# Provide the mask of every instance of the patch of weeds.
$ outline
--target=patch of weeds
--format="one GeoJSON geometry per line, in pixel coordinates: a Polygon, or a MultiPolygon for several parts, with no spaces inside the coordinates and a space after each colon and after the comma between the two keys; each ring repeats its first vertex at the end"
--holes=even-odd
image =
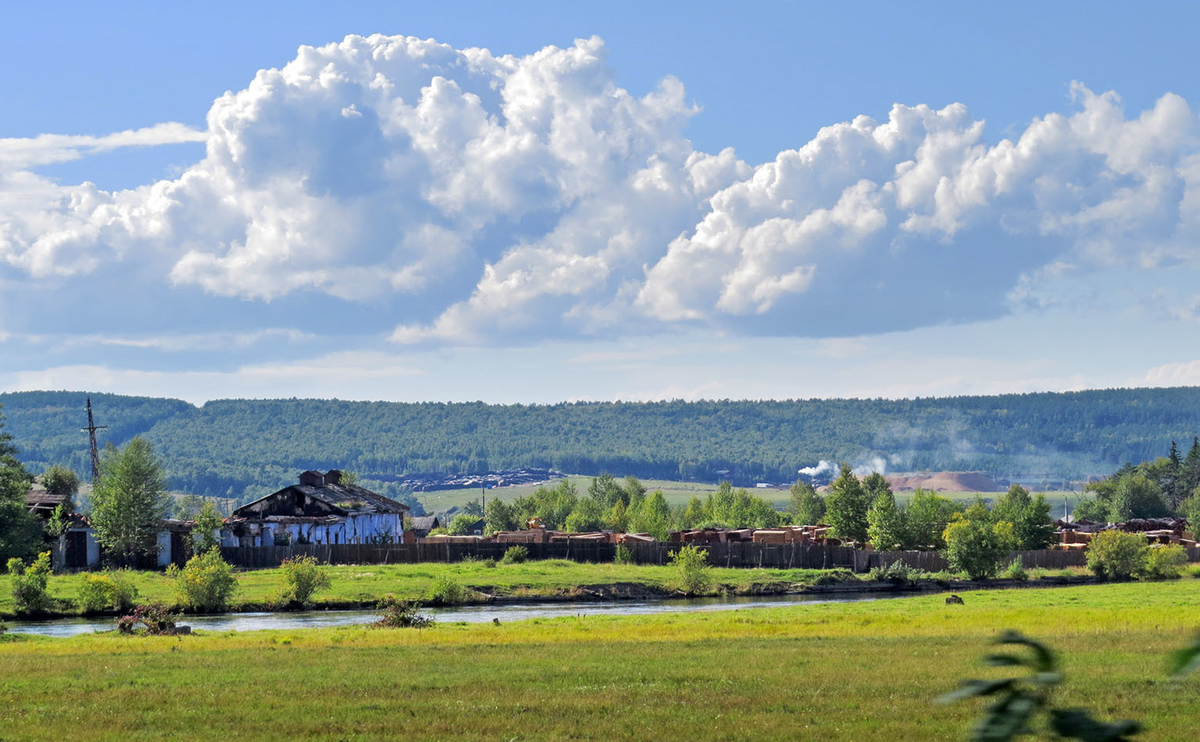
{"type": "Polygon", "coordinates": [[[500,561],[501,564],[520,564],[526,562],[529,557],[529,551],[525,546],[515,545],[508,548],[500,561]]]}
{"type": "Polygon", "coordinates": [[[465,603],[475,596],[472,591],[449,577],[444,575],[437,578],[426,595],[425,599],[429,604],[445,606],[465,603]]]}
{"type": "Polygon", "coordinates": [[[403,601],[389,594],[378,603],[379,619],[371,625],[382,628],[425,628],[434,624],[434,619],[419,612],[420,604],[416,602],[403,601]]]}
{"type": "Polygon", "coordinates": [[[859,578],[854,573],[847,569],[833,569],[824,571],[814,582],[813,585],[831,585],[858,582],[859,578]]]}
{"type": "Polygon", "coordinates": [[[1029,574],[1026,570],[1023,564],[1023,560],[1018,556],[1009,564],[1001,570],[1000,577],[1010,579],[1021,581],[1025,581],[1029,579],[1029,574]]]}

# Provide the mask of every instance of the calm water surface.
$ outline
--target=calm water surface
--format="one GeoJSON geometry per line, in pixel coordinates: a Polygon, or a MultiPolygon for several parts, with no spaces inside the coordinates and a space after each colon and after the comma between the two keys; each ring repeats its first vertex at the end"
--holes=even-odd
{"type": "MultiPolygon", "coordinates": [[[[554,602],[513,605],[487,605],[446,608],[426,608],[421,610],[443,623],[484,623],[499,619],[502,623],[516,620],[570,616],[614,616],[751,609],[794,604],[815,604],[895,599],[900,595],[832,596],[790,595],[609,602],[597,603],[580,602],[572,603],[554,602]]],[[[355,611],[270,612],[185,616],[178,621],[195,629],[215,632],[272,629],[325,628],[369,623],[377,618],[375,611],[355,611]]],[[[114,630],[116,619],[106,617],[63,619],[9,623],[9,631],[59,637],[114,630]]]]}

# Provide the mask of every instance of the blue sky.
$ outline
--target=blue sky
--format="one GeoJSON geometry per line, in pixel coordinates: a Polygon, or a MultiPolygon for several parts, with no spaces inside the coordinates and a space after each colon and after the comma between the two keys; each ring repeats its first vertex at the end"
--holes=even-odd
{"type": "Polygon", "coordinates": [[[192,11],[155,4],[39,4],[10,11],[0,37],[0,191],[0,390],[70,388],[204,399],[283,396],[548,402],[557,400],[939,395],[1199,383],[1200,149],[1193,4],[964,4],[650,3],[353,3],[292,3],[211,3],[192,11]]]}

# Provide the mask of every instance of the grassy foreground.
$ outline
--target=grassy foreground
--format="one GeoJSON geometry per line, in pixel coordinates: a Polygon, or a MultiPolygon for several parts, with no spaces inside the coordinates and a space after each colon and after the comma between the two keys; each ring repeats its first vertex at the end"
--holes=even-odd
{"type": "Polygon", "coordinates": [[[1200,580],[968,593],[962,606],[947,606],[941,596],[718,613],[536,620],[500,625],[439,625],[422,631],[349,628],[310,631],[229,633],[168,638],[91,635],[59,640],[27,637],[0,641],[0,740],[200,738],[204,739],[659,740],[962,740],[977,705],[935,706],[930,700],[966,676],[988,676],[978,662],[987,642],[1007,627],[1021,630],[1061,651],[1067,679],[1059,701],[1089,707],[1104,717],[1137,717],[1150,728],[1139,740],[1193,740],[1200,715],[1200,676],[1175,683],[1166,680],[1164,655],[1183,645],[1200,622],[1200,580]]]}
{"type": "MultiPolygon", "coordinates": [[[[331,589],[316,594],[317,607],[343,606],[348,603],[373,603],[389,593],[408,600],[421,599],[439,577],[448,577],[462,585],[481,590],[490,595],[552,596],[571,593],[581,586],[623,584],[641,587],[653,592],[670,593],[678,579],[677,569],[670,566],[577,563],[565,560],[543,560],[489,567],[483,562],[431,563],[391,565],[344,565],[327,567],[331,580],[331,589]]],[[[735,592],[754,591],[756,587],[771,584],[812,584],[823,572],[819,570],[793,570],[722,568],[713,567],[711,573],[715,590],[735,592]]],[[[262,606],[274,602],[281,592],[282,574],[278,568],[235,572],[238,586],[230,608],[262,606]]],[[[138,591],[140,600],[160,600],[169,604],[173,601],[172,581],[160,572],[130,572],[138,591]]],[[[51,576],[47,589],[54,599],[74,601],[85,578],[78,573],[51,576]]],[[[0,575],[0,616],[11,616],[14,610],[10,575],[0,575]]]]}

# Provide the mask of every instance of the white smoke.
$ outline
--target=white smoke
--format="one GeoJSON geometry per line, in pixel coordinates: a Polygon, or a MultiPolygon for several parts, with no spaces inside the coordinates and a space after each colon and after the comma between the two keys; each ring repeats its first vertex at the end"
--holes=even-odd
{"type": "Polygon", "coordinates": [[[820,460],[817,466],[805,467],[798,470],[798,474],[813,478],[826,472],[833,472],[835,469],[835,464],[827,460],[820,460]]]}
{"type": "Polygon", "coordinates": [[[856,465],[853,470],[854,475],[860,478],[874,473],[885,474],[887,469],[887,461],[881,457],[877,456],[856,465]]]}

